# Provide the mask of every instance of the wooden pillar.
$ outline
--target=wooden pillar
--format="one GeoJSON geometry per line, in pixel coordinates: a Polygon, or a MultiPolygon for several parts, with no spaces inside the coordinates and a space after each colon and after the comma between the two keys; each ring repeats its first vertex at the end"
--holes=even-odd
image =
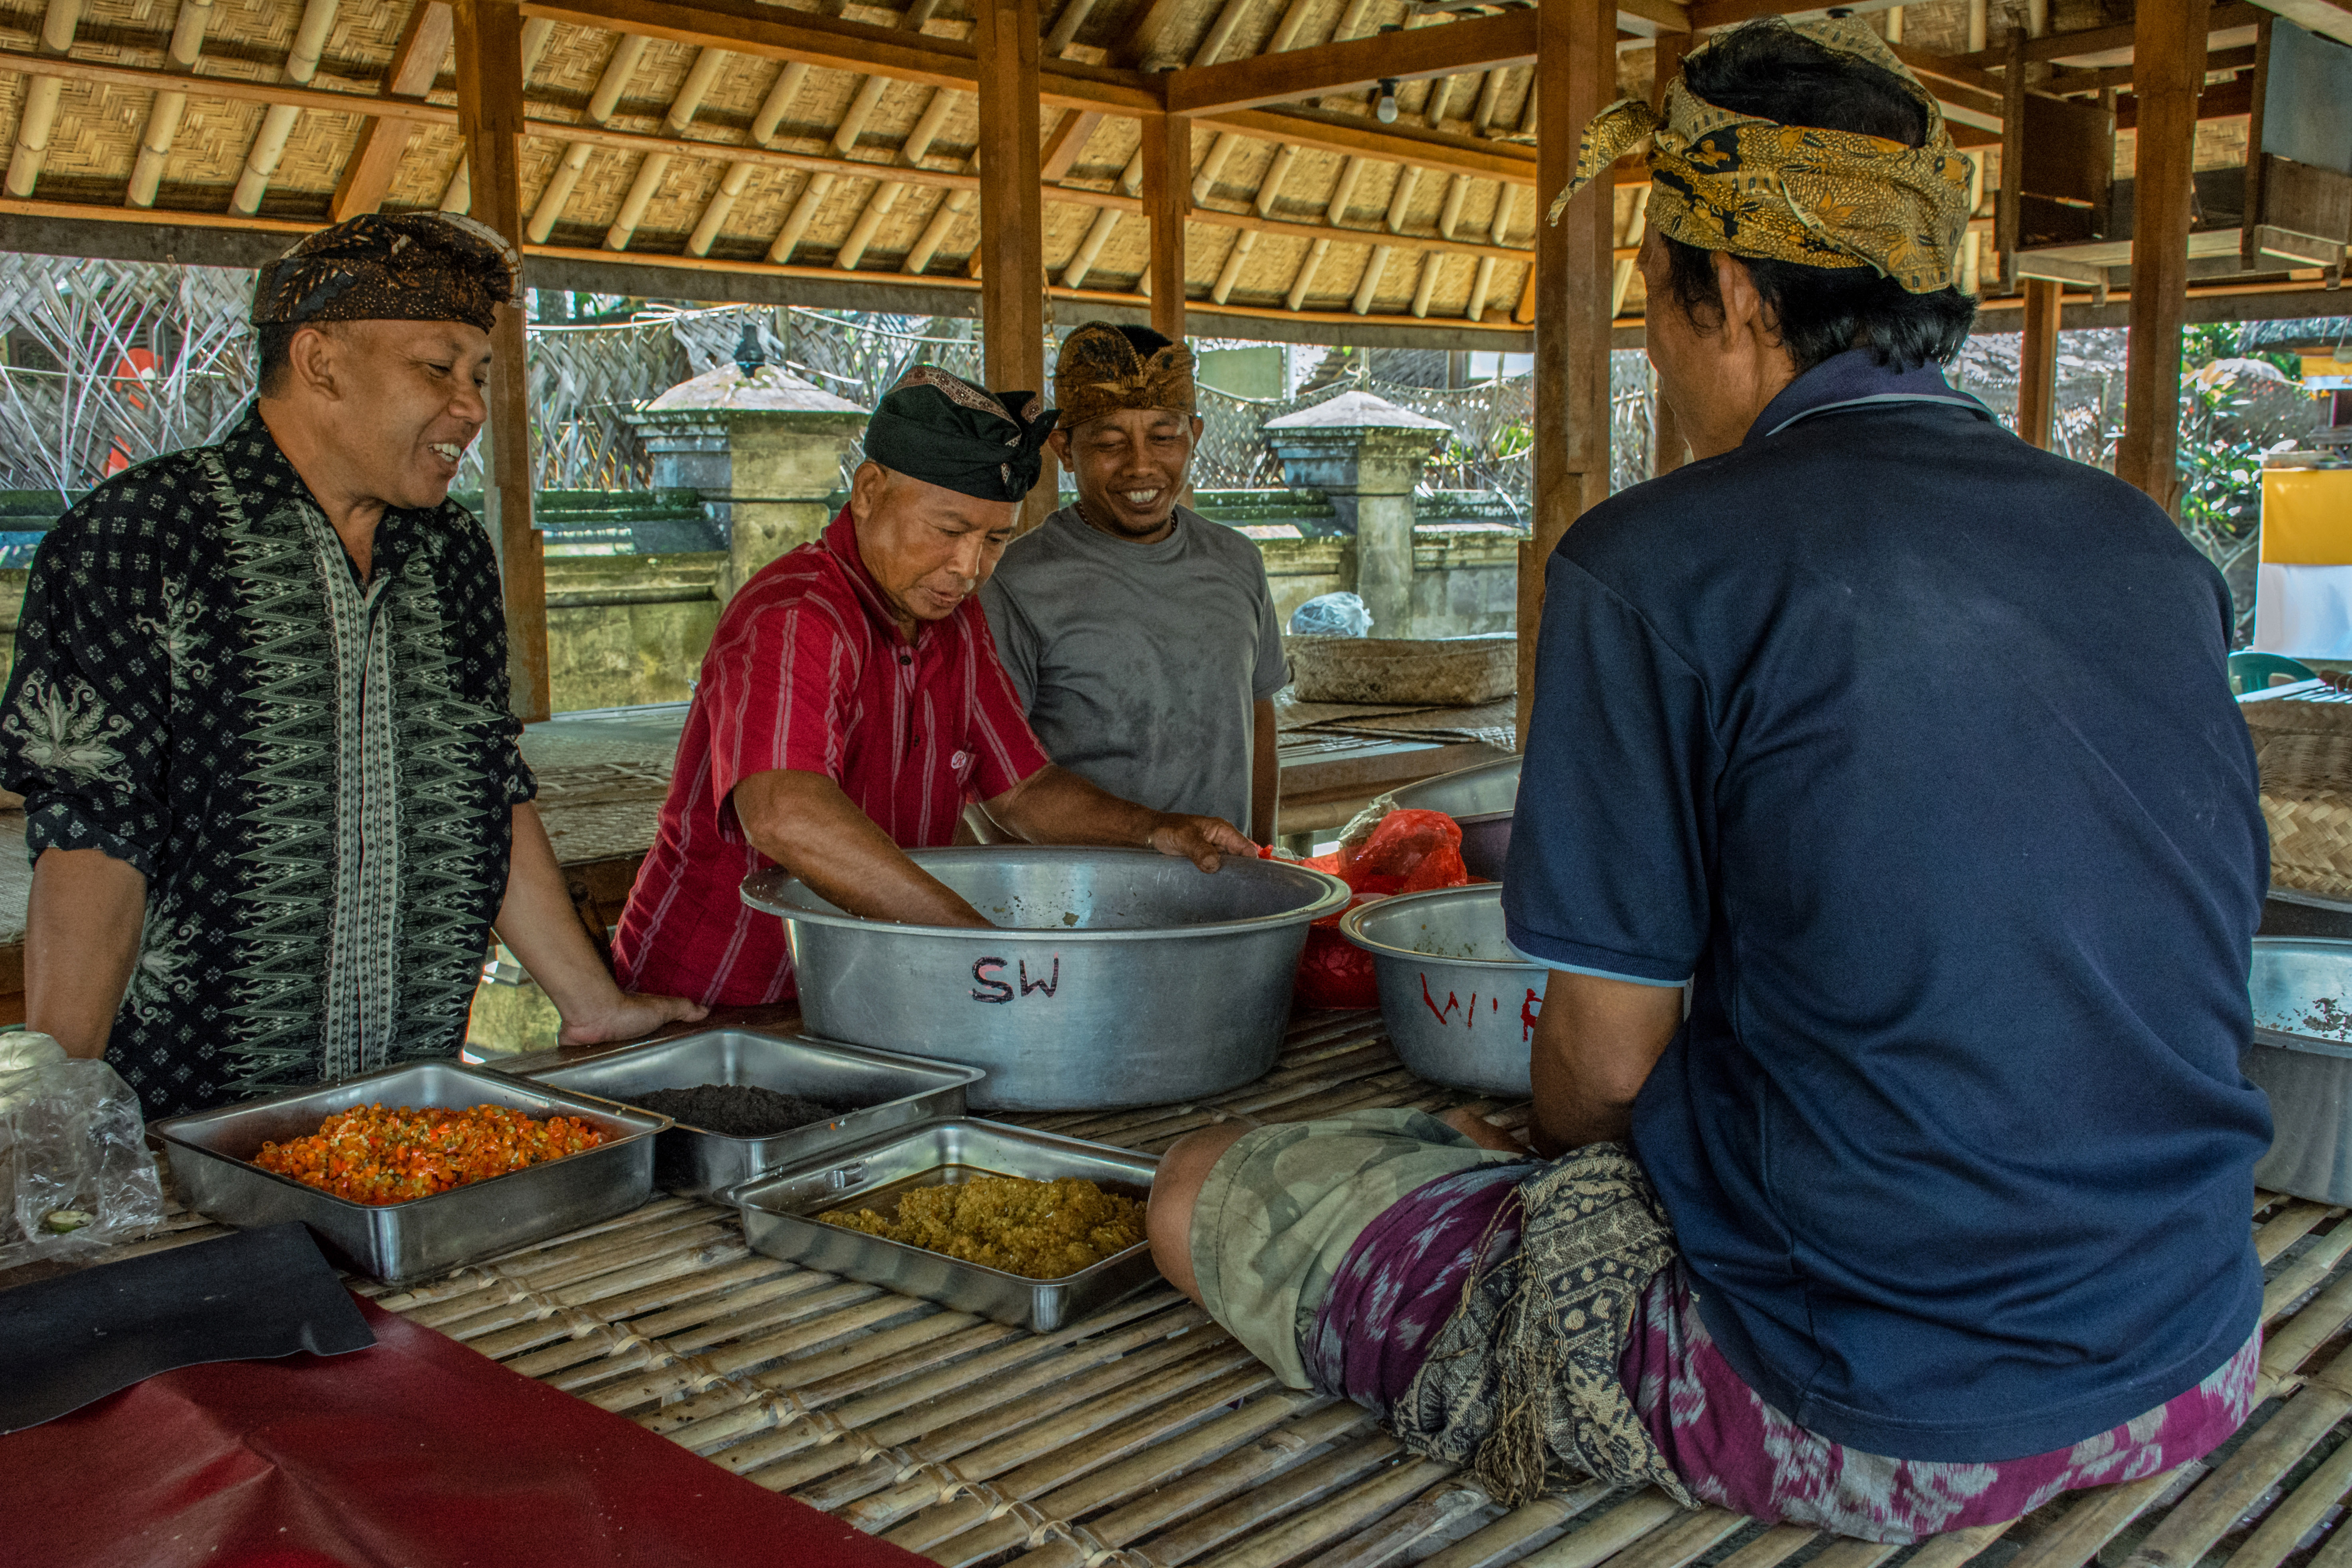
{"type": "MultiPolygon", "coordinates": [[[[1036,0],[975,0],[979,85],[977,153],[982,230],[980,247],[984,367],[992,390],[1047,389],[1044,366],[1045,267],[1043,261],[1039,17],[1036,0]]],[[[1053,510],[1059,489],[1051,455],[1022,510],[1021,526],[1025,531],[1053,510]]]]}
{"type": "MultiPolygon", "coordinates": [[[[499,552],[508,625],[511,709],[526,723],[546,719],[551,712],[544,563],[541,540],[532,525],[533,475],[530,451],[523,314],[518,304],[500,307],[492,333],[493,356],[488,400],[485,521],[499,552]]],[[[505,237],[520,257],[523,235],[520,199],[520,155],[523,117],[520,20],[515,0],[456,0],[457,82],[460,131],[470,169],[471,216],[505,237]]]]}
{"type": "MultiPolygon", "coordinates": [[[[1654,478],[1682,466],[1688,457],[1688,441],[1679,428],[1678,419],[1662,396],[1653,396],[1651,473],[1654,478]]],[[[1652,105],[1662,110],[1667,87],[1680,73],[1683,59],[1695,42],[1693,34],[1662,32],[1656,37],[1652,105]]],[[[1645,314],[1659,305],[1654,299],[1645,303],[1645,314]]]]}
{"type": "Polygon", "coordinates": [[[2133,88],[2138,101],[2125,428],[2116,454],[2115,472],[2171,510],[2178,489],[2176,469],[2182,331],[2185,314],[2196,115],[2206,67],[2208,5],[2200,0],[2138,6],[2135,23],[2133,88]]]}
{"type": "Polygon", "coordinates": [[[1609,296],[1613,247],[1613,183],[1606,172],[1570,203],[1555,225],[1545,216],[1553,195],[1569,184],[1584,125],[1615,97],[1615,11],[1608,0],[1548,0],[1539,8],[1536,91],[1540,95],[1534,300],[1534,537],[1520,547],[1517,585],[1518,727],[1523,748],[1534,697],[1537,645],[1549,557],[1575,517],[1607,496],[1609,484],[1609,296]]]}
{"type": "Polygon", "coordinates": [[[1176,114],[1142,116],[1142,204],[1149,225],[1148,288],[1151,302],[1150,323],[1152,329],[1178,343],[1185,340],[1186,224],[1192,195],[1191,121],[1176,114]]]}
{"type": "MultiPolygon", "coordinates": [[[[2024,181],[2024,136],[2027,70],[2023,54],[2024,34],[2022,27],[2011,32],[2004,71],[2000,179],[1995,199],[1994,237],[1999,262],[1999,279],[2003,290],[2015,289],[2020,281],[2014,258],[2021,235],[2021,203],[2024,181]]],[[[2155,0],[2158,4],[2179,2],[2176,0],[2155,0]]]]}
{"type": "Polygon", "coordinates": [[[2056,361],[2063,289],[2061,282],[2029,278],[2023,281],[2024,314],[2021,348],[2017,431],[2022,439],[2047,451],[2053,448],[2056,361]]]}

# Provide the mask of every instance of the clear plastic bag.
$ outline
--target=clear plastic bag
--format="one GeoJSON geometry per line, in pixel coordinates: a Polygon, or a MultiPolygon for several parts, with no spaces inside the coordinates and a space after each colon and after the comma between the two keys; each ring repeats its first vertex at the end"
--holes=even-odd
{"type": "Polygon", "coordinates": [[[1292,635],[1367,637],[1373,623],[1366,604],[1357,594],[1342,592],[1318,595],[1301,604],[1292,614],[1287,629],[1292,635]]]}
{"type": "Polygon", "coordinates": [[[113,1069],[101,1060],[68,1059],[48,1037],[18,1032],[0,1036],[0,1269],[37,1259],[88,1260],[104,1247],[161,1224],[164,1203],[155,1163],[146,1147],[140,1099],[113,1069]]]}

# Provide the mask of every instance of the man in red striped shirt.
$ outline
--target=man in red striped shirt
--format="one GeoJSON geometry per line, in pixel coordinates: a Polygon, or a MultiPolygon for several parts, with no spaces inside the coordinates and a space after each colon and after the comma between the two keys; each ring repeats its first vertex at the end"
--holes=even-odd
{"type": "Polygon", "coordinates": [[[782,922],[743,906],[737,891],[747,874],[775,863],[852,914],[918,924],[984,927],[992,923],[902,851],[951,843],[964,805],[976,801],[1007,833],[1026,842],[1147,846],[1214,871],[1223,854],[1253,855],[1255,847],[1227,822],[1158,812],[1121,800],[1051,763],[1030,731],[974,595],[1009,541],[1056,414],[1030,393],[996,395],[927,365],[903,376],[872,416],[848,504],[820,537],[759,571],[729,602],[703,663],[656,843],[640,872],[614,941],[615,966],[625,984],[721,1005],[774,1002],[794,994],[782,922]]]}

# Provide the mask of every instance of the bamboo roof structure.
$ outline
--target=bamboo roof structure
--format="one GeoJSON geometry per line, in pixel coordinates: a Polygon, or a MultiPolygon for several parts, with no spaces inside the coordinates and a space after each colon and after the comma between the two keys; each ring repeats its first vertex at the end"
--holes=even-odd
{"type": "MultiPolygon", "coordinates": [[[[1538,208],[1533,9],[1409,0],[1065,0],[1043,16],[1041,244],[1050,310],[1116,318],[1147,311],[1148,225],[1139,220],[1145,116],[1183,113],[1191,177],[1181,252],[1186,305],[1235,335],[1523,347],[1538,208]],[[1387,79],[1394,121],[1375,113],[1387,79]]],[[[916,0],[910,9],[800,0],[524,0],[520,198],[533,282],[714,299],[748,298],[969,314],[978,306],[978,68],[968,0],[916,0]]],[[[0,233],[7,247],[146,256],[162,230],[175,258],[249,265],[328,221],[366,210],[468,210],[453,9],[437,0],[25,0],[0,13],[0,132],[12,149],[0,233]]],[[[2031,77],[2035,94],[2105,105],[2117,122],[2116,174],[2128,178],[2134,149],[2130,25],[2112,0],[1934,0],[1896,7],[1861,4],[1944,99],[1958,139],[1984,163],[1978,242],[1993,254],[2009,77],[2031,77]]],[[[1616,89],[1643,96],[1696,34],[1794,5],[1780,0],[1622,0],[1616,12],[1616,89]]],[[[2213,6],[2195,162],[2200,171],[2244,163],[2257,9],[2213,6]]],[[[1612,313],[1622,326],[1639,320],[1640,174],[1628,170],[1614,197],[1612,313]]],[[[2240,300],[2310,292],[2321,270],[2273,263],[2212,286],[2240,300]]],[[[2322,34],[2352,39],[2352,15],[2339,0],[2271,0],[2275,10],[2322,34]]],[[[2003,289],[1989,266],[1979,285],[1998,307],[2003,289]]]]}

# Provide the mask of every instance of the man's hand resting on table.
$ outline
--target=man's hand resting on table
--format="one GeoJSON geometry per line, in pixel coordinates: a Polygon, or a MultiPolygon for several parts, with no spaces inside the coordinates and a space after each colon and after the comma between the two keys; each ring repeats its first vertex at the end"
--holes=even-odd
{"type": "Polygon", "coordinates": [[[558,1042],[564,1046],[583,1046],[636,1039],[657,1032],[674,1022],[696,1022],[707,1016],[708,1008],[688,999],[615,991],[610,997],[576,1012],[563,1011],[558,1042]]]}

